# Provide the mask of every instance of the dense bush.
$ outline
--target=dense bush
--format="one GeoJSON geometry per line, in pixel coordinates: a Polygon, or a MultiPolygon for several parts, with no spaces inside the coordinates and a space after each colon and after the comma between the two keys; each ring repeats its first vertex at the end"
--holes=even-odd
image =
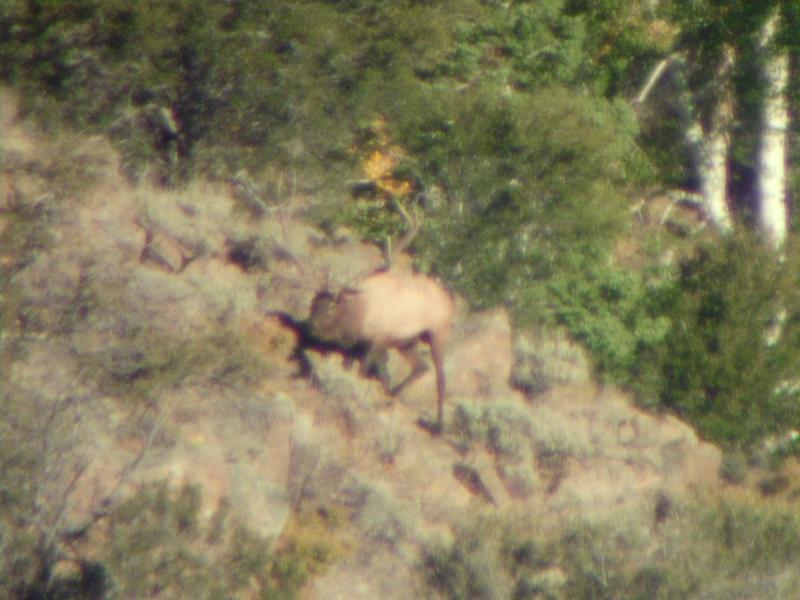
{"type": "Polygon", "coordinates": [[[447,8],[384,2],[335,6],[327,2],[308,0],[275,3],[219,2],[208,0],[178,0],[131,3],[117,1],[44,3],[20,0],[0,8],[0,74],[25,92],[29,109],[52,120],[65,117],[74,125],[112,134],[133,173],[154,162],[168,181],[202,170],[206,174],[226,175],[245,167],[255,171],[271,161],[307,174],[331,162],[340,167],[347,162],[354,130],[380,112],[391,111],[392,98],[401,104],[426,62],[435,62],[447,44],[447,8]]]}
{"type": "Polygon", "coordinates": [[[246,167],[259,168],[271,160],[306,171],[313,165],[338,168],[350,161],[350,150],[359,130],[381,113],[397,124],[425,114],[456,86],[530,91],[540,86],[560,84],[594,91],[602,76],[584,46],[586,34],[581,15],[567,15],[562,0],[503,7],[478,1],[430,3],[405,2],[333,3],[317,0],[262,3],[180,0],[128,3],[117,0],[43,3],[30,0],[14,0],[0,10],[0,76],[25,91],[31,109],[46,117],[64,117],[77,126],[111,133],[133,166],[141,167],[142,160],[161,160],[163,168],[185,174],[200,168],[220,174],[246,167]]]}
{"type": "Polygon", "coordinates": [[[599,375],[619,383],[642,385],[653,372],[647,362],[651,360],[653,352],[662,345],[671,325],[670,317],[659,304],[659,296],[672,286],[672,281],[655,276],[649,277],[640,272],[613,265],[594,265],[573,276],[556,279],[551,284],[551,291],[558,301],[557,317],[577,339],[591,351],[599,375]]]}
{"type": "Polygon", "coordinates": [[[725,239],[713,239],[702,242],[672,269],[662,267],[631,270],[613,266],[595,266],[582,277],[554,279],[551,286],[559,300],[558,317],[591,352],[599,375],[628,386],[644,406],[672,411],[695,425],[704,437],[727,447],[747,448],[770,434],[779,434],[800,426],[796,373],[800,364],[800,339],[798,335],[798,264],[790,248],[783,260],[756,236],[743,232],[725,239]]]}
{"type": "Polygon", "coordinates": [[[800,424],[796,373],[800,364],[798,265],[795,258],[780,260],[773,251],[751,235],[741,235],[702,248],[681,265],[680,273],[671,292],[662,294],[662,312],[670,319],[670,328],[661,345],[647,359],[655,361],[655,381],[640,381],[642,391],[658,404],[688,418],[709,438],[727,445],[746,446],[770,433],[783,432],[800,424]]]}
{"type": "MultiPolygon", "coordinates": [[[[423,264],[434,264],[479,306],[508,302],[519,318],[530,320],[552,312],[544,283],[564,269],[574,272],[584,264],[604,260],[611,239],[624,223],[623,190],[643,172],[634,141],[636,130],[631,111],[602,97],[602,67],[593,60],[582,15],[568,13],[562,0],[507,5],[474,1],[429,4],[385,2],[333,4],[316,0],[253,4],[184,0],[130,4],[118,1],[45,3],[19,0],[0,9],[0,61],[4,78],[25,92],[28,108],[90,130],[111,133],[131,173],[140,172],[149,162],[167,182],[197,172],[219,177],[245,168],[261,171],[266,164],[279,165],[306,189],[320,184],[319,173],[336,173],[335,187],[343,192],[359,165],[376,117],[384,118],[390,138],[406,156],[396,167],[418,188],[441,191],[438,206],[427,205],[427,228],[419,243],[423,264]]],[[[382,212],[344,212],[375,240],[397,225],[378,225],[382,212]]],[[[332,193],[332,202],[341,204],[340,194],[332,193]]]]}
{"type": "Polygon", "coordinates": [[[589,599],[663,599],[752,597],[790,599],[796,594],[797,576],[794,565],[800,556],[800,522],[789,508],[765,507],[739,500],[725,500],[717,502],[699,502],[679,507],[673,517],[660,525],[658,548],[654,551],[647,523],[637,523],[634,515],[606,523],[538,524],[525,527],[496,518],[474,518],[457,530],[451,544],[428,544],[421,565],[430,589],[443,598],[514,599],[552,598],[589,599]]]}
{"type": "Polygon", "coordinates": [[[555,278],[576,276],[588,265],[606,263],[615,238],[624,227],[626,179],[635,179],[639,165],[633,143],[634,128],[621,107],[573,94],[565,87],[553,86],[527,94],[499,98],[491,88],[460,94],[457,111],[431,115],[416,128],[416,137],[408,142],[415,155],[437,159],[424,165],[436,184],[445,188],[448,201],[435,217],[418,244],[423,262],[429,261],[477,307],[507,304],[519,322],[553,321],[557,306],[547,287],[555,278]]]}

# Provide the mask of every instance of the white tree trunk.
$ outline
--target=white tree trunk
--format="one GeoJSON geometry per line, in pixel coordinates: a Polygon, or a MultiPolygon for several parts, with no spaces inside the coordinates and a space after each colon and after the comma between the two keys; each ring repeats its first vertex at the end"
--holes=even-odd
{"type": "Polygon", "coordinates": [[[777,49],[773,47],[774,38],[780,24],[780,14],[777,9],[763,26],[760,44],[763,55],[763,75],[765,86],[765,91],[757,176],[757,211],[759,227],[771,244],[776,248],[782,247],[787,234],[788,211],[785,203],[786,191],[786,149],[789,120],[786,92],[789,73],[789,54],[785,48],[777,49]]]}
{"type": "Polygon", "coordinates": [[[720,229],[725,232],[730,231],[732,224],[727,194],[728,172],[728,157],[730,142],[729,131],[733,116],[733,104],[730,90],[722,91],[715,107],[710,126],[707,132],[703,152],[699,165],[700,189],[709,218],[720,229]]]}
{"type": "Polygon", "coordinates": [[[677,64],[674,75],[681,97],[679,101],[685,140],[690,150],[692,159],[699,182],[704,209],[710,221],[723,232],[729,232],[733,226],[727,197],[729,138],[729,134],[733,116],[733,95],[730,87],[729,76],[734,63],[734,53],[732,47],[726,47],[723,51],[722,61],[717,71],[715,85],[718,94],[706,129],[696,116],[694,99],[683,74],[684,64],[677,64]]]}

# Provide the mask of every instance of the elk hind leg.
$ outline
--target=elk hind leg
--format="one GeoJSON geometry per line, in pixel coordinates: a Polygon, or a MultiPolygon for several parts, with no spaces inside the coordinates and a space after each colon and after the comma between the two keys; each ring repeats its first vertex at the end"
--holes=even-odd
{"type": "Polygon", "coordinates": [[[416,341],[415,340],[397,348],[401,354],[412,366],[412,371],[408,376],[391,390],[391,395],[398,395],[407,387],[427,371],[428,367],[418,349],[416,341]]]}
{"type": "Polygon", "coordinates": [[[443,415],[446,387],[446,381],[444,369],[444,349],[446,338],[436,337],[432,337],[430,343],[432,359],[436,371],[437,387],[437,419],[435,427],[435,432],[441,432],[443,428],[443,415]]]}

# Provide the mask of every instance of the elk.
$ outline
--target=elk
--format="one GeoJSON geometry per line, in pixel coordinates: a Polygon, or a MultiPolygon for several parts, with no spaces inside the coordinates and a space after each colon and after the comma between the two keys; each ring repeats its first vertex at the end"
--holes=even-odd
{"type": "MultiPolygon", "coordinates": [[[[387,395],[397,395],[429,369],[417,348],[420,341],[429,344],[437,382],[437,420],[432,430],[437,433],[442,430],[445,393],[444,353],[451,330],[455,310],[453,300],[449,292],[433,279],[422,274],[397,272],[392,266],[390,247],[386,253],[384,266],[368,275],[353,287],[346,287],[336,295],[327,290],[317,293],[312,302],[308,324],[311,333],[315,338],[350,349],[362,345],[366,351],[361,361],[361,375],[366,376],[375,368],[387,395]],[[386,360],[390,348],[396,349],[412,366],[411,373],[395,387],[391,386],[386,360]]],[[[418,229],[418,223],[413,223],[395,253],[405,248],[418,229]]],[[[400,207],[402,216],[411,223],[408,213],[400,207]]]]}
{"type": "Polygon", "coordinates": [[[428,368],[417,347],[420,340],[429,344],[437,382],[437,416],[435,431],[441,431],[443,423],[443,409],[446,385],[443,360],[454,316],[454,301],[445,289],[431,278],[419,274],[378,271],[365,278],[355,288],[346,288],[335,295],[328,290],[317,293],[312,302],[309,323],[312,334],[319,339],[350,348],[363,343],[366,347],[366,354],[361,362],[361,375],[368,375],[374,366],[387,395],[397,395],[424,373],[428,368]],[[386,361],[389,348],[395,348],[412,366],[412,372],[395,387],[391,387],[386,361]]]}

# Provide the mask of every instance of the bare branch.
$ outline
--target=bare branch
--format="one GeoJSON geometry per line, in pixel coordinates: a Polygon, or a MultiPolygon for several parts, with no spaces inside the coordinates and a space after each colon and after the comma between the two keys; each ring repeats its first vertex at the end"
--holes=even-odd
{"type": "Polygon", "coordinates": [[[676,54],[671,54],[658,62],[651,72],[650,75],[638,95],[634,101],[636,105],[640,105],[644,103],[652,90],[671,65],[676,61],[676,54]]]}

